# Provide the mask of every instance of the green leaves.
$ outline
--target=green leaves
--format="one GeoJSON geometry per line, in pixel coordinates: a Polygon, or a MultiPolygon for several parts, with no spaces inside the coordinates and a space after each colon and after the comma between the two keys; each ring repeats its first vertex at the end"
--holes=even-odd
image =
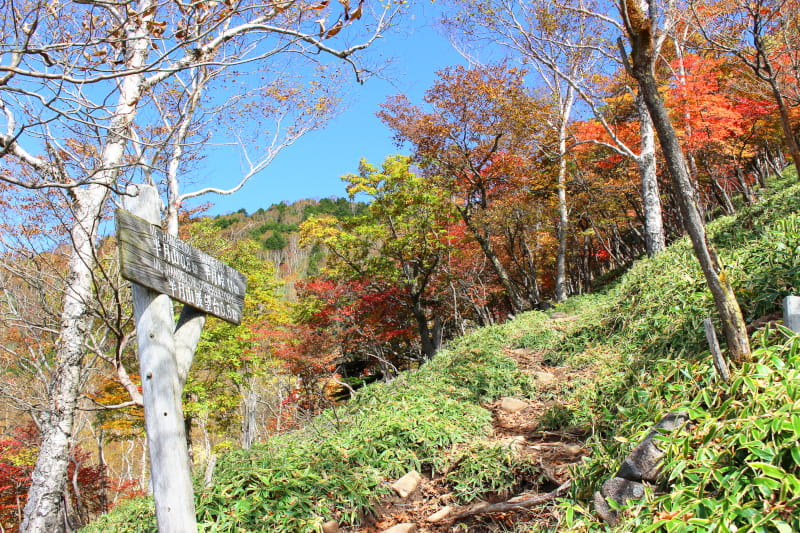
{"type": "Polygon", "coordinates": [[[455,499],[463,503],[485,498],[490,495],[496,495],[513,490],[522,479],[529,481],[538,481],[542,476],[537,466],[528,458],[518,456],[510,448],[505,446],[477,441],[461,450],[451,459],[453,463],[444,479],[453,487],[455,499]]]}

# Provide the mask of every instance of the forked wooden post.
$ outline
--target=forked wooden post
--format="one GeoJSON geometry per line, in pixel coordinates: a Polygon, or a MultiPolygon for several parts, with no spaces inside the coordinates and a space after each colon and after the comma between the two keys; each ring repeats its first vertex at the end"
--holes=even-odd
{"type": "Polygon", "coordinates": [[[150,456],[151,476],[159,533],[196,533],[197,529],[189,458],[181,403],[183,389],[207,313],[235,324],[241,323],[247,277],[234,269],[162,230],[160,226],[160,200],[157,190],[150,186],[130,186],[124,201],[125,210],[116,211],[117,233],[122,277],[132,282],[134,312],[138,345],[147,438],[150,456]],[[172,299],[185,303],[176,328],[172,299]]]}
{"type": "MultiPolygon", "coordinates": [[[[174,337],[175,325],[171,298],[137,283],[132,283],[133,301],[145,418],[145,426],[150,457],[150,471],[159,533],[196,533],[197,529],[193,491],[184,421],[181,404],[182,388],[179,378],[174,337]]],[[[160,199],[156,190],[152,187],[140,186],[136,196],[127,196],[123,204],[132,213],[153,224],[160,224],[160,199]]]]}

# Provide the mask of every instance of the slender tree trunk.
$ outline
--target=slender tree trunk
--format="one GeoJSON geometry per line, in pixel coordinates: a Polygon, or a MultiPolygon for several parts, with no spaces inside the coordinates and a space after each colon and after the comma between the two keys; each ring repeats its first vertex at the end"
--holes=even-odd
{"type": "Polygon", "coordinates": [[[568,216],[568,210],[566,202],[566,159],[561,159],[558,182],[558,216],[557,233],[558,243],[556,263],[555,291],[554,300],[557,302],[562,302],[567,298],[566,279],[566,264],[568,216]]]}
{"type": "MultiPolygon", "coordinates": [[[[688,76],[686,71],[684,59],[684,44],[687,37],[685,32],[681,40],[674,40],[674,48],[678,62],[678,66],[679,74],[682,80],[686,80],[688,76]]],[[[686,155],[690,180],[699,186],[698,177],[698,172],[696,158],[694,152],[690,150],[686,155]]],[[[692,116],[688,109],[683,113],[684,125],[687,137],[691,138],[692,134],[692,116]]],[[[705,217],[702,204],[698,204],[702,217],[705,217]]],[[[685,88],[681,91],[684,97],[688,97],[685,88]]]]}
{"type": "Polygon", "coordinates": [[[785,140],[796,169],[800,174],[800,150],[792,128],[790,116],[784,99],[777,84],[774,79],[770,79],[770,84],[779,112],[781,125],[784,133],[785,140]]]}
{"type": "Polygon", "coordinates": [[[735,173],[744,201],[747,206],[751,206],[756,202],[755,194],[750,184],[748,184],[738,160],[735,162],[735,173]]]}
{"type": "Polygon", "coordinates": [[[258,395],[254,387],[254,378],[250,377],[240,389],[242,400],[242,432],[241,443],[243,449],[249,450],[255,441],[256,435],[256,420],[258,401],[258,395]]]}
{"type": "Polygon", "coordinates": [[[515,314],[529,310],[530,305],[518,292],[507,271],[498,257],[487,235],[474,225],[470,216],[462,211],[462,217],[467,227],[478,242],[482,250],[492,266],[501,284],[505,290],[513,313],[515,314]]]}
{"type": "Polygon", "coordinates": [[[726,274],[720,266],[715,253],[708,242],[703,221],[696,203],[696,196],[688,173],[683,151],[671,122],[665,105],[658,91],[658,87],[653,72],[653,23],[643,12],[635,0],[628,2],[622,1],[622,13],[626,21],[632,48],[631,59],[631,73],[638,83],[658,135],[682,215],[696,255],[699,261],[720,316],[728,347],[733,361],[738,364],[750,358],[751,354],[749,340],[740,308],[726,274]]]}
{"type": "Polygon", "coordinates": [[[428,318],[421,304],[418,300],[412,303],[412,313],[417,323],[417,328],[420,338],[421,346],[421,350],[425,359],[429,359],[433,357],[437,351],[437,347],[430,328],[429,325],[428,318]]]}
{"type": "MultiPolygon", "coordinates": [[[[93,245],[102,211],[108,196],[109,186],[115,182],[123,159],[130,128],[142,93],[143,75],[133,73],[121,82],[118,101],[110,122],[106,141],[101,154],[96,184],[72,190],[75,220],[70,233],[72,248],[68,268],[67,284],[61,321],[62,325],[56,349],[57,363],[49,393],[51,403],[42,421],[42,443],[33,473],[21,529],[22,533],[51,533],[59,528],[60,498],[66,483],[68,459],[77,404],[85,341],[91,321],[87,303],[93,294],[92,269],[95,263],[93,245]]],[[[130,31],[128,66],[135,70],[144,64],[151,44],[143,23],[139,21],[130,31]]],[[[145,9],[148,2],[143,2],[140,8],[145,9]]]]}
{"type": "Polygon", "coordinates": [[[434,318],[434,324],[432,330],[432,339],[434,347],[434,351],[437,352],[441,349],[443,343],[444,327],[444,323],[441,319],[437,314],[434,318]]]}
{"type": "Polygon", "coordinates": [[[722,186],[711,171],[709,175],[714,193],[715,196],[722,207],[726,215],[730,215],[735,214],[735,208],[726,190],[722,186]]]}
{"type": "Polygon", "coordinates": [[[767,166],[763,158],[764,158],[763,154],[759,153],[754,160],[750,164],[755,174],[757,183],[759,188],[764,189],[766,188],[766,179],[768,175],[767,166]]]}
{"type": "Polygon", "coordinates": [[[537,303],[541,301],[541,295],[539,285],[537,278],[537,270],[534,255],[527,241],[524,236],[521,239],[521,247],[526,266],[527,292],[529,301],[537,303]]]}
{"type": "Polygon", "coordinates": [[[570,85],[562,105],[559,128],[559,167],[557,183],[558,195],[558,211],[559,215],[557,228],[558,244],[556,263],[555,294],[554,298],[556,302],[562,302],[567,298],[566,275],[566,259],[569,221],[566,195],[567,167],[566,155],[567,151],[566,143],[567,139],[567,125],[574,100],[575,89],[570,85]]]}
{"type": "Polygon", "coordinates": [[[70,235],[73,247],[69,262],[61,321],[62,327],[56,348],[57,360],[49,390],[50,405],[41,418],[42,441],[32,476],[21,531],[28,533],[50,533],[63,526],[60,518],[62,495],[66,482],[81,375],[83,368],[84,342],[87,337],[91,319],[87,302],[93,297],[92,277],[93,243],[96,236],[100,209],[106,200],[107,188],[96,185],[87,188],[73,190],[75,223],[70,235]]]}
{"type": "Polygon", "coordinates": [[[641,95],[637,95],[636,101],[640,124],[641,141],[640,146],[640,155],[637,161],[639,168],[642,182],[641,189],[644,213],[645,239],[645,244],[647,255],[652,256],[663,251],[666,246],[663,224],[661,202],[657,178],[655,148],[655,135],[651,118],[645,102],[641,95]]]}

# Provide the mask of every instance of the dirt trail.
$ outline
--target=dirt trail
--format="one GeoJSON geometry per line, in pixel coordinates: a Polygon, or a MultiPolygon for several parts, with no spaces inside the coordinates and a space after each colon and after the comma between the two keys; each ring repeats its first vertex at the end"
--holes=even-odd
{"type": "MultiPolygon", "coordinates": [[[[493,413],[493,431],[489,438],[514,448],[519,455],[530,459],[541,468],[543,479],[535,486],[528,480],[519,480],[523,491],[515,494],[498,495],[489,502],[516,501],[552,491],[569,479],[569,465],[579,462],[591,451],[585,445],[585,436],[576,430],[548,431],[542,417],[554,411],[555,401],[546,398],[557,396],[557,390],[575,376],[565,368],[547,366],[542,359],[542,353],[524,349],[507,349],[506,353],[517,362],[520,368],[532,377],[537,386],[537,399],[526,399],[527,406],[516,412],[505,411],[500,400],[486,406],[493,413]]],[[[511,530],[514,524],[529,522],[551,523],[554,519],[550,506],[545,504],[526,509],[473,516],[457,521],[447,518],[434,524],[427,519],[445,506],[453,506],[452,516],[481,503],[477,502],[463,506],[457,504],[440,476],[425,476],[420,488],[405,501],[397,498],[384,502],[375,515],[359,527],[340,530],[355,533],[379,533],[396,524],[413,523],[417,526],[416,533],[491,533],[511,530]]]]}

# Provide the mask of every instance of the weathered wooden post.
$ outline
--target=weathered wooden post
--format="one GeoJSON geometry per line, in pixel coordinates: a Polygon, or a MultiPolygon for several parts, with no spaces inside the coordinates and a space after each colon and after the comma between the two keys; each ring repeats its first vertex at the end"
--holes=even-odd
{"type": "Polygon", "coordinates": [[[124,204],[125,210],[116,211],[117,229],[122,277],[132,282],[134,314],[138,345],[147,438],[149,448],[152,485],[159,531],[163,533],[196,533],[197,529],[190,466],[182,408],[182,391],[207,313],[236,324],[240,323],[247,280],[244,275],[160,229],[160,199],[155,188],[148,186],[130,186],[124,204]],[[176,329],[171,298],[185,303],[176,329]]]}

